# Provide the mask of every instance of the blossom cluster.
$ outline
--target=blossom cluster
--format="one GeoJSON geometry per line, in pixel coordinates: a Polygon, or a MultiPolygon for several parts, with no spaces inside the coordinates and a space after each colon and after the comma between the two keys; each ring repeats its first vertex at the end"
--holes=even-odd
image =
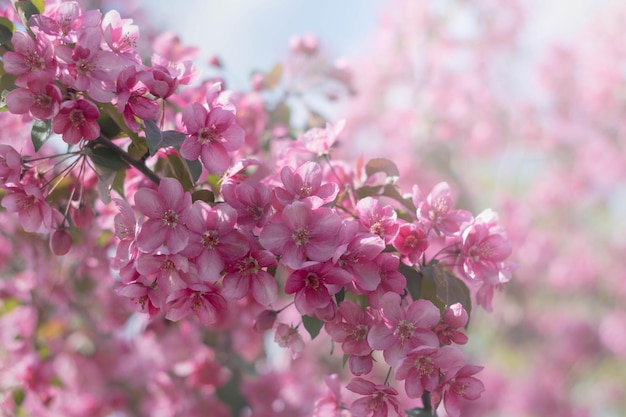
{"type": "MultiPolygon", "coordinates": [[[[228,339],[231,324],[259,333],[272,332],[277,345],[289,348],[294,360],[309,348],[302,333],[302,326],[314,340],[322,328],[346,357],[351,405],[344,402],[335,377],[327,377],[328,393],[316,402],[316,416],[333,415],[349,409],[352,416],[402,415],[404,409],[434,410],[442,403],[450,417],[460,416],[460,399],[476,400],[485,388],[475,376],[482,368],[468,363],[459,347],[468,340],[462,329],[467,326],[473,301],[490,311],[494,291],[511,278],[511,246],[495,212],[487,209],[474,217],[468,210],[456,209],[450,185],[442,181],[426,192],[414,184],[408,193],[398,185],[399,171],[393,162],[380,158],[355,164],[333,159],[337,139],[343,132],[344,122],[311,125],[299,131],[278,117],[281,102],[270,112],[257,102],[259,90],[247,94],[228,91],[223,80],[212,79],[180,91],[195,75],[186,55],[175,48],[159,48],[146,66],[135,49],[139,28],[116,12],[83,11],[76,2],[60,2],[40,10],[36,2],[27,1],[3,12],[2,25],[12,34],[3,43],[4,80],[13,81],[3,96],[9,113],[32,118],[32,156],[9,145],[0,146],[0,185],[4,192],[0,205],[16,215],[24,231],[48,234],[51,251],[57,255],[68,255],[81,230],[86,236],[98,217],[112,254],[109,266],[116,271],[116,292],[152,321],[192,322],[199,324],[198,331],[228,339]],[[53,144],[45,144],[53,133],[59,135],[68,152],[54,154],[53,144]],[[386,365],[389,374],[383,381],[375,368],[386,365]],[[100,201],[117,207],[103,209],[100,201]]],[[[292,50],[299,60],[315,54],[316,44],[301,40],[292,50]]],[[[349,89],[349,79],[335,68],[326,75],[349,89]]],[[[223,364],[234,374],[242,373],[241,366],[225,360],[223,364]]],[[[271,76],[255,89],[272,89],[271,76]]],[[[161,44],[176,41],[160,37],[161,44]]]]}

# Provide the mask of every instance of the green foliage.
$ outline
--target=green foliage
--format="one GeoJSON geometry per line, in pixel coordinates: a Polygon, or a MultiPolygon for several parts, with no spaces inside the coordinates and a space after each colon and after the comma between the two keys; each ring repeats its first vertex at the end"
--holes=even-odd
{"type": "Polygon", "coordinates": [[[312,340],[316,338],[324,324],[324,322],[316,318],[307,315],[303,315],[302,318],[303,325],[310,335],[312,340]]]}
{"type": "Polygon", "coordinates": [[[181,145],[184,141],[185,137],[184,133],[172,130],[165,131],[161,131],[154,121],[145,121],[146,142],[151,156],[155,155],[160,148],[162,148],[181,145]]]}
{"type": "Polygon", "coordinates": [[[42,121],[38,120],[34,120],[32,127],[31,134],[31,138],[35,151],[39,151],[39,150],[43,145],[50,137],[52,133],[51,124],[51,120],[42,121]]]}
{"type": "Polygon", "coordinates": [[[367,176],[370,177],[378,172],[382,172],[386,174],[387,180],[395,182],[399,176],[399,171],[395,163],[390,160],[383,158],[376,158],[369,160],[365,166],[365,171],[367,176]]]}
{"type": "Polygon", "coordinates": [[[25,27],[29,27],[28,22],[31,16],[43,13],[45,5],[43,0],[11,0],[12,4],[25,27]]]}
{"type": "Polygon", "coordinates": [[[471,311],[471,299],[469,290],[466,284],[453,273],[448,267],[441,263],[435,261],[430,263],[427,267],[422,268],[422,272],[428,284],[434,284],[435,294],[437,300],[445,306],[449,306],[460,302],[469,315],[471,311]]]}
{"type": "Polygon", "coordinates": [[[15,30],[15,25],[9,19],[0,16],[0,45],[6,45],[10,44],[12,37],[13,33],[15,30]]]}
{"type": "Polygon", "coordinates": [[[112,149],[105,147],[99,146],[101,147],[90,148],[86,147],[84,151],[97,166],[113,171],[130,168],[129,166],[125,161],[121,159],[120,155],[112,149]]]}

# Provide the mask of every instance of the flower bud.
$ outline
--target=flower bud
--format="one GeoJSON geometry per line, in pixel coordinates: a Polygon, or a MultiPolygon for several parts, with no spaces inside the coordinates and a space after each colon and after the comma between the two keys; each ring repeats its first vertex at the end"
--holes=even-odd
{"type": "Polygon", "coordinates": [[[51,234],[49,244],[51,250],[54,254],[58,256],[62,256],[68,253],[72,246],[72,240],[71,236],[68,231],[64,228],[58,229],[51,234]]]}
{"type": "Polygon", "coordinates": [[[273,326],[277,316],[277,312],[273,310],[263,310],[257,317],[254,323],[253,328],[258,332],[263,332],[271,329],[273,326]]]}

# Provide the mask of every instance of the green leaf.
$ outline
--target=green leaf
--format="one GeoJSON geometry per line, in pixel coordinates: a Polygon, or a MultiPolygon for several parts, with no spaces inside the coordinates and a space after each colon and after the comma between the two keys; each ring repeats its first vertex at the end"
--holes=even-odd
{"type": "Polygon", "coordinates": [[[284,101],[280,101],[275,107],[269,114],[270,116],[270,120],[272,124],[283,124],[289,127],[291,119],[291,109],[284,101]]]}
{"type": "Polygon", "coordinates": [[[10,44],[12,37],[13,33],[15,30],[15,25],[8,19],[4,17],[0,16],[0,44],[3,45],[10,44]]]}
{"type": "Polygon", "coordinates": [[[43,13],[45,4],[44,5],[44,0],[11,0],[12,3],[17,13],[25,27],[29,27],[28,22],[31,16],[43,13]]]}
{"type": "Polygon", "coordinates": [[[335,298],[338,305],[340,303],[345,299],[345,288],[341,288],[339,292],[335,294],[335,298]]]}
{"type": "Polygon", "coordinates": [[[177,146],[183,143],[185,139],[185,135],[181,132],[172,130],[165,131],[161,131],[154,121],[149,121],[145,121],[145,126],[146,140],[148,147],[151,156],[155,155],[160,148],[173,146],[177,146]]]}
{"type": "Polygon", "coordinates": [[[173,154],[167,154],[167,163],[164,169],[164,176],[168,177],[172,177],[178,179],[186,192],[190,190],[195,186],[191,179],[191,176],[183,160],[180,156],[173,154]]]}
{"type": "Polygon", "coordinates": [[[303,315],[302,318],[303,325],[310,335],[311,339],[315,339],[315,337],[319,334],[321,329],[323,326],[324,322],[316,318],[307,315],[303,315]]]}
{"type": "Polygon", "coordinates": [[[97,147],[92,149],[85,148],[86,153],[91,159],[95,164],[101,167],[112,171],[116,171],[122,169],[126,169],[130,166],[124,161],[121,158],[114,150],[104,147],[97,147]]]}
{"type": "Polygon", "coordinates": [[[15,389],[12,393],[12,397],[13,401],[17,407],[19,407],[23,404],[25,397],[25,392],[24,390],[20,388],[21,389],[15,389]]]}
{"type": "Polygon", "coordinates": [[[417,407],[412,409],[406,410],[405,411],[407,417],[431,417],[433,416],[432,412],[420,407],[417,407]]]}
{"type": "Polygon", "coordinates": [[[401,262],[398,268],[398,272],[405,276],[406,282],[406,287],[413,300],[421,299],[423,275],[414,268],[407,265],[401,262]]]}
{"type": "Polygon", "coordinates": [[[191,175],[192,182],[195,183],[197,182],[202,172],[202,165],[200,161],[198,160],[194,160],[196,161],[190,160],[184,159],[184,160],[191,175]]]}
{"type": "Polygon", "coordinates": [[[192,201],[196,201],[200,200],[206,202],[210,204],[214,203],[215,199],[214,193],[209,190],[201,189],[202,190],[197,190],[192,193],[192,201]]]}
{"type": "Polygon", "coordinates": [[[390,160],[383,158],[375,158],[368,161],[365,167],[366,174],[369,178],[376,173],[381,172],[386,173],[388,180],[395,182],[399,176],[399,171],[395,163],[390,160]]]}
{"type": "Polygon", "coordinates": [[[435,284],[437,297],[444,303],[446,307],[460,302],[469,315],[471,311],[471,299],[470,292],[466,284],[453,273],[448,267],[441,263],[435,263],[432,267],[433,280],[435,284]]]}
{"type": "Polygon", "coordinates": [[[96,167],[97,175],[98,179],[97,188],[98,194],[101,200],[106,204],[107,204],[111,201],[110,194],[116,175],[116,171],[112,171],[107,169],[96,167]]]}
{"type": "Polygon", "coordinates": [[[31,133],[31,138],[35,151],[38,151],[43,145],[50,137],[52,133],[51,126],[51,120],[39,121],[41,120],[34,120],[33,123],[31,133]]]}

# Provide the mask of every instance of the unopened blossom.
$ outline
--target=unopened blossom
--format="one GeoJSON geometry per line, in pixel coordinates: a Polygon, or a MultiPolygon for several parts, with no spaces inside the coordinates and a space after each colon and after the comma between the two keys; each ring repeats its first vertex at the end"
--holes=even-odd
{"type": "Polygon", "coordinates": [[[210,173],[222,173],[226,171],[229,165],[230,157],[228,153],[238,150],[244,143],[244,131],[236,123],[236,117],[234,112],[220,107],[214,107],[208,110],[199,103],[192,103],[183,110],[182,120],[188,135],[180,150],[182,156],[190,160],[196,160],[200,157],[203,164],[210,173]]]}
{"type": "Polygon", "coordinates": [[[41,120],[48,120],[55,116],[59,111],[62,98],[61,90],[56,86],[52,80],[46,77],[34,77],[27,81],[27,88],[18,88],[11,91],[7,95],[5,99],[7,107],[11,113],[18,114],[24,114],[29,113],[35,118],[41,120]]]}
{"type": "Polygon", "coordinates": [[[377,384],[359,377],[355,377],[346,386],[347,389],[362,396],[351,404],[350,411],[354,417],[390,417],[392,416],[403,417],[405,412],[402,412],[397,398],[398,394],[397,390],[389,386],[377,384]]]}
{"type": "Polygon", "coordinates": [[[416,347],[423,346],[439,346],[439,340],[432,330],[440,319],[439,309],[430,301],[423,299],[419,299],[413,302],[405,309],[401,304],[401,297],[395,293],[389,293],[382,297],[380,303],[382,320],[372,326],[368,335],[368,342],[373,349],[383,350],[384,358],[389,365],[394,366],[407,352],[416,347]]]}
{"type": "Polygon", "coordinates": [[[186,288],[175,291],[168,296],[165,302],[164,310],[168,319],[174,321],[178,321],[190,315],[194,315],[203,325],[207,326],[217,323],[227,310],[227,304],[225,300],[215,287],[204,283],[195,283],[186,288]]]}
{"type": "Polygon", "coordinates": [[[52,232],[50,236],[49,245],[52,252],[53,253],[58,256],[66,255],[70,250],[72,246],[72,238],[69,232],[64,228],[60,228],[52,232]]]}
{"type": "Polygon", "coordinates": [[[438,231],[446,235],[452,235],[458,233],[462,224],[466,223],[472,220],[472,214],[465,210],[453,210],[452,208],[454,203],[449,185],[445,182],[441,182],[434,186],[432,190],[425,199],[417,199],[414,193],[413,201],[417,208],[416,214],[419,220],[428,227],[433,227],[438,231]]]}
{"type": "Polygon", "coordinates": [[[341,220],[338,215],[328,208],[323,207],[314,209],[307,203],[298,201],[289,205],[280,213],[276,215],[270,223],[263,228],[259,238],[261,244],[267,249],[278,255],[281,255],[281,262],[287,266],[294,269],[302,267],[306,261],[324,262],[330,259],[335,251],[336,247],[335,241],[341,225],[341,220]]]}
{"type": "Polygon", "coordinates": [[[61,134],[64,141],[69,144],[76,144],[82,139],[93,140],[99,137],[100,133],[100,128],[96,120],[101,116],[97,106],[90,101],[82,99],[76,100],[68,100],[63,102],[58,113],[52,121],[52,129],[54,133],[61,134]]]}
{"type": "Polygon", "coordinates": [[[337,184],[333,183],[328,183],[322,184],[323,176],[321,166],[313,161],[309,161],[298,167],[295,171],[290,167],[286,166],[281,170],[280,175],[282,182],[282,187],[275,187],[274,192],[279,208],[281,208],[295,201],[308,200],[313,208],[317,208],[334,200],[339,190],[337,184]]]}
{"type": "Polygon", "coordinates": [[[149,92],[155,97],[165,99],[172,95],[176,90],[179,83],[177,77],[171,74],[168,68],[160,65],[156,65],[149,68],[142,74],[141,78],[143,82],[148,88],[149,92]]]}
{"type": "Polygon", "coordinates": [[[474,400],[478,399],[484,390],[484,386],[482,382],[473,376],[484,368],[480,366],[465,365],[455,367],[447,371],[444,376],[443,380],[436,390],[432,392],[431,400],[433,404],[438,404],[442,397],[445,410],[450,417],[461,417],[460,403],[460,399],[474,400]]]}
{"type": "Polygon", "coordinates": [[[187,244],[189,240],[189,232],[184,224],[192,203],[190,194],[184,191],[180,183],[175,178],[162,178],[157,191],[147,188],[140,188],[135,195],[135,206],[149,218],[142,225],[137,237],[137,247],[142,251],[150,253],[165,244],[169,253],[176,253],[182,250],[187,244]]]}
{"type": "Polygon", "coordinates": [[[3,67],[6,73],[18,75],[14,85],[25,87],[30,79],[39,77],[50,78],[54,77],[56,70],[56,63],[53,46],[47,37],[42,32],[36,32],[34,40],[28,33],[21,31],[15,31],[10,41],[13,45],[13,51],[6,51],[2,57],[3,67]]]}

